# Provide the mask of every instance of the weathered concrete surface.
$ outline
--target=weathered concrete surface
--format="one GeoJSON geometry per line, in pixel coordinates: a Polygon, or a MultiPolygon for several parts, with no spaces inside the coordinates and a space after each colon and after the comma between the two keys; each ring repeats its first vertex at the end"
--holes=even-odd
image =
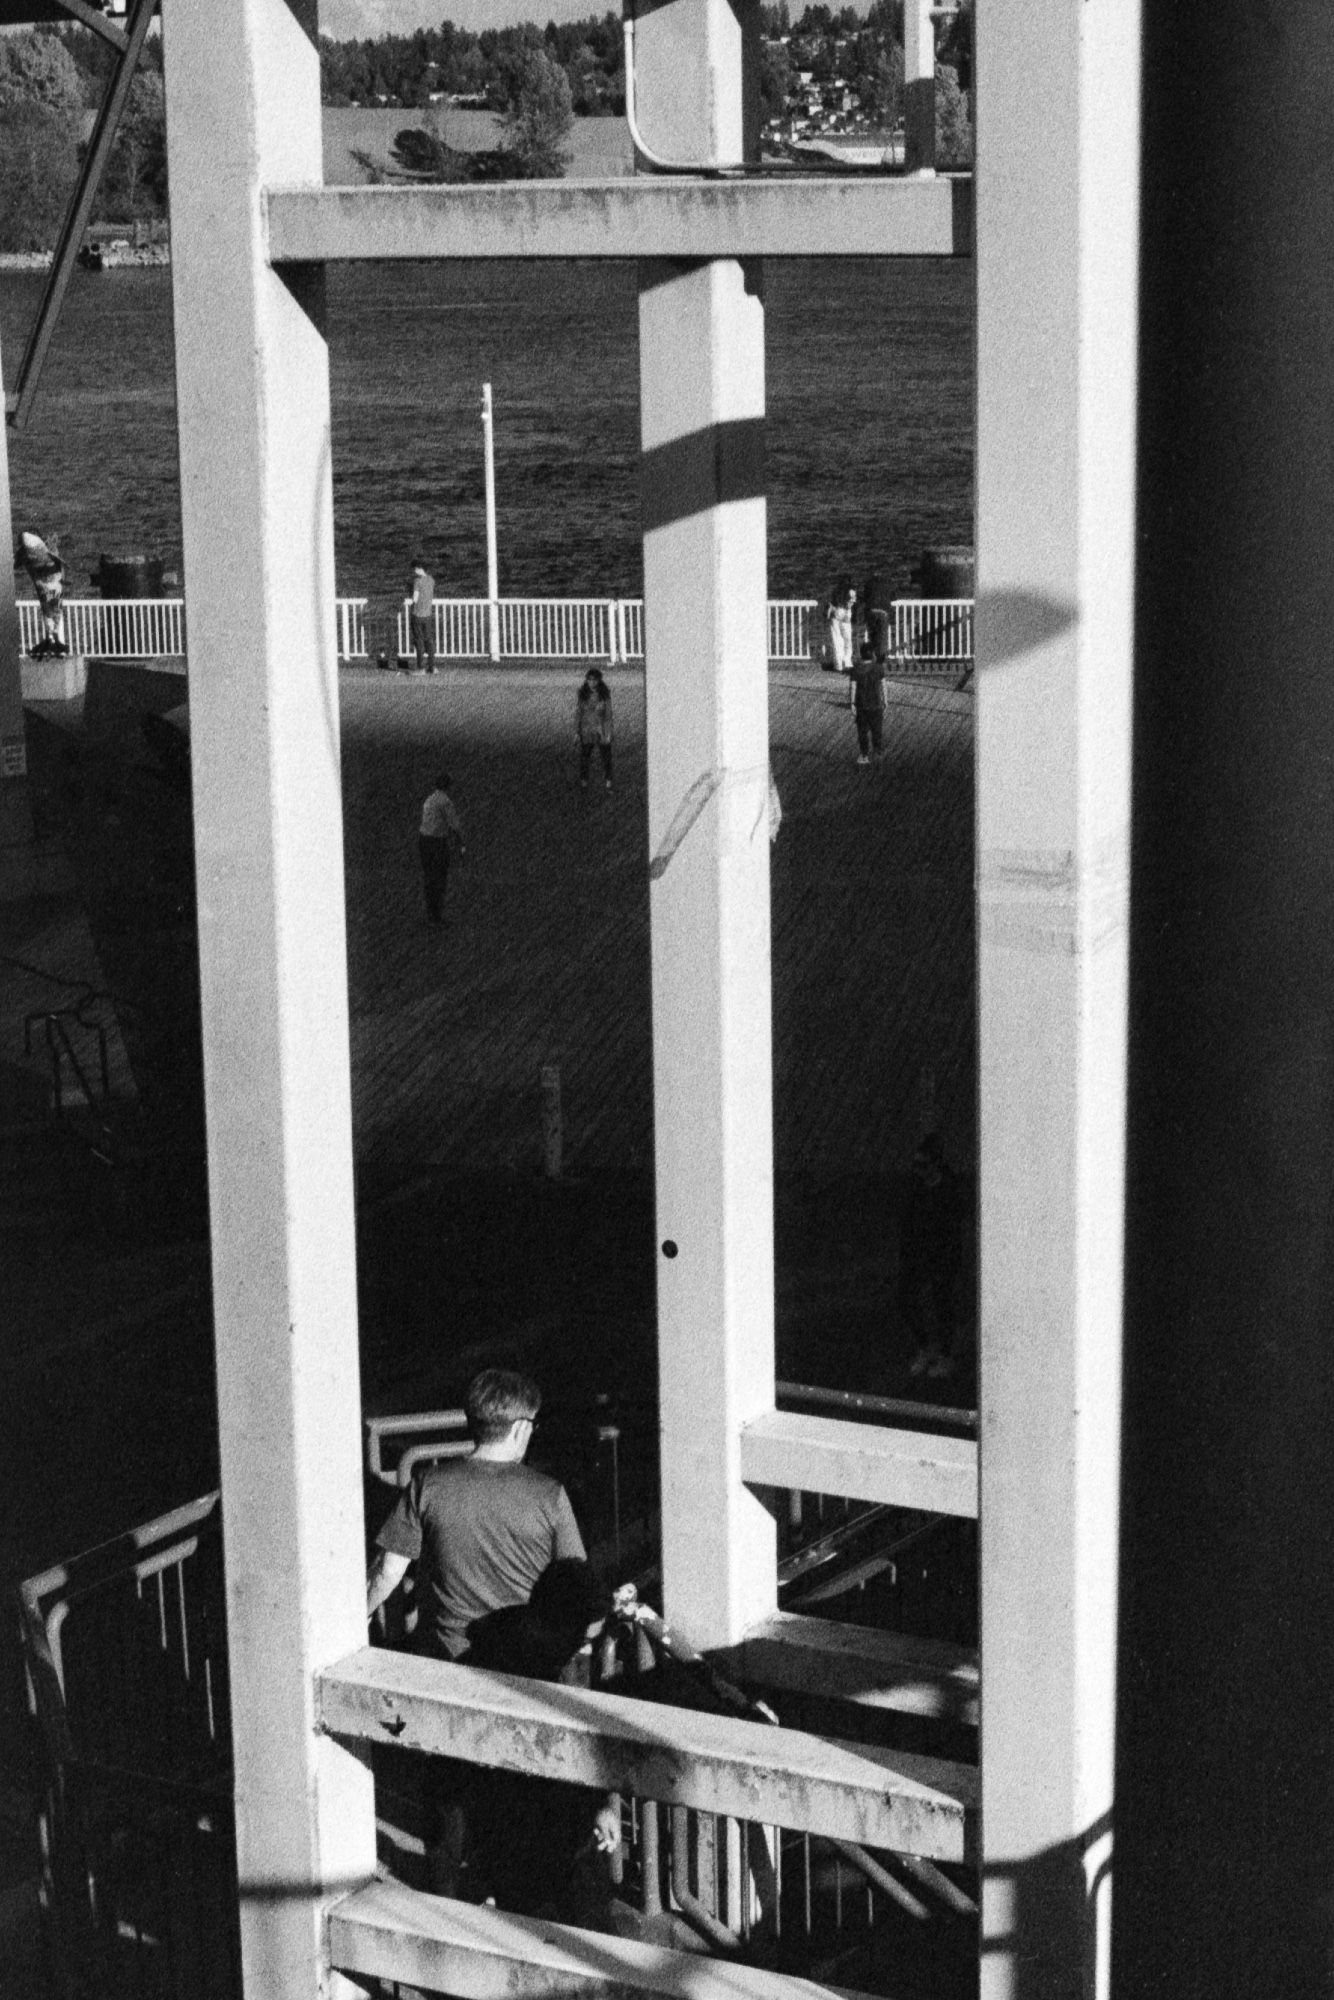
{"type": "Polygon", "coordinates": [[[330,1734],[446,1755],[487,1766],[654,1799],[953,1863],[968,1858],[977,1796],[976,1770],[935,1759],[832,1741],[789,1730],[597,1692],[535,1682],[369,1647],[316,1675],[318,1725],[330,1734]]]}

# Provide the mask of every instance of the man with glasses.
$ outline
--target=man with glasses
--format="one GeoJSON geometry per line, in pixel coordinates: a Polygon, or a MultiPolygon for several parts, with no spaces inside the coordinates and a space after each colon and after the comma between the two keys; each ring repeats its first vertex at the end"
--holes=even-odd
{"type": "MultiPolygon", "coordinates": [[[[473,1628],[498,1611],[527,1604],[538,1578],[559,1558],[585,1559],[584,1545],[567,1494],[557,1481],[524,1464],[541,1404],[541,1390],[531,1378],[513,1371],[487,1368],[470,1382],[464,1401],[474,1448],[470,1455],[421,1465],[379,1533],[367,1581],[368,1615],[372,1615],[400,1584],[410,1564],[416,1564],[416,1650],[454,1662],[467,1657],[473,1628]]],[[[458,1896],[469,1880],[469,1816],[475,1778],[470,1768],[451,1759],[434,1759],[423,1790],[428,1812],[425,1846],[429,1885],[437,1895],[458,1896]]]]}
{"type": "Polygon", "coordinates": [[[585,1559],[585,1549],[567,1494],[557,1481],[524,1464],[541,1404],[541,1391],[531,1378],[512,1371],[487,1368],[471,1381],[464,1400],[474,1447],[470,1456],[421,1465],[377,1536],[378,1551],[368,1574],[368,1613],[373,1614],[400,1584],[410,1563],[417,1564],[417,1650],[455,1661],[467,1655],[472,1624],[501,1609],[528,1603],[535,1582],[554,1560],[585,1559]]]}

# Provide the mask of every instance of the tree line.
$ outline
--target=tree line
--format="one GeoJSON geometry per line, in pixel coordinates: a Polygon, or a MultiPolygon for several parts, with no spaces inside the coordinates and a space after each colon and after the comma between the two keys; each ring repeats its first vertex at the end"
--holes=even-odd
{"type": "MultiPolygon", "coordinates": [[[[390,171],[395,178],[453,180],[559,176],[566,162],[564,144],[575,117],[621,115],[626,101],[620,17],[611,11],[576,22],[468,32],[447,21],[437,29],[351,41],[320,40],[321,86],[326,105],[440,106],[435,119],[397,134],[390,171]],[[446,105],[485,106],[501,118],[500,145],[481,154],[451,147],[446,105]]],[[[0,250],[45,249],[53,244],[78,173],[88,115],[100,101],[113,56],[104,41],[79,25],[41,26],[0,37],[0,250]]],[[[841,83],[865,121],[878,130],[891,130],[903,114],[903,0],[875,0],[866,16],[816,0],[793,21],[788,0],[762,8],[761,90],[764,116],[775,127],[790,118],[803,90],[841,83]]],[[[155,219],[167,213],[167,171],[160,39],[149,38],[94,211],[94,220],[121,223],[155,219]]],[[[937,55],[938,151],[943,162],[964,162],[972,156],[968,96],[971,89],[973,0],[961,0],[958,13],[940,27],[937,55]]],[[[364,157],[372,177],[384,177],[384,168],[364,157]]]]}
{"type": "MultiPolygon", "coordinates": [[[[447,22],[409,34],[343,41],[321,38],[322,91],[325,104],[422,108],[443,98],[503,112],[514,102],[516,71],[539,53],[564,74],[575,116],[622,115],[626,96],[620,15],[610,11],[567,24],[528,25],[472,32],[447,22]]],[[[763,61],[762,78],[766,115],[780,117],[794,79],[806,70],[818,85],[843,75],[864,103],[883,101],[886,70],[902,76],[903,0],[875,0],[864,19],[851,7],[808,4],[793,23],[788,0],[762,7],[763,61]]],[[[973,0],[962,0],[956,16],[940,26],[937,58],[965,95],[971,89],[973,0]]]]}
{"type": "MultiPolygon", "coordinates": [[[[100,103],[114,52],[91,31],[73,25],[36,28],[0,36],[0,251],[46,250],[54,244],[79,171],[88,116],[100,103]]],[[[141,58],[93,215],[95,221],[123,223],[156,219],[166,213],[166,144],[160,41],[153,37],[141,58]]]]}

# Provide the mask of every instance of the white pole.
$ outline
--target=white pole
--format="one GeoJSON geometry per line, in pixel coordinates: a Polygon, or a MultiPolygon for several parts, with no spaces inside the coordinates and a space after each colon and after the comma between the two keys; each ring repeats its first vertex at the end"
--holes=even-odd
{"type": "Polygon", "coordinates": [[[492,394],[491,384],[487,382],[482,387],[482,418],[484,438],[485,488],[487,551],[488,634],[489,656],[493,662],[500,659],[498,600],[498,563],[492,394]]]}

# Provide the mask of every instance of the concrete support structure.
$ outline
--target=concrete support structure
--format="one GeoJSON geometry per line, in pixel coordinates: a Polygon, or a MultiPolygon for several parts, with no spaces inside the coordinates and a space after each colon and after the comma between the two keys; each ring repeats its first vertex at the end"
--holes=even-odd
{"type": "Polygon", "coordinates": [[[980,1030],[982,1719],[985,2000],[1101,1992],[1106,1988],[1115,1680],[1137,277],[1138,8],[1134,0],[1067,0],[1033,37],[1030,9],[1001,3],[978,10],[977,655],[980,1030]]]}
{"type": "Polygon", "coordinates": [[[366,1879],[375,1864],[370,1775],[356,1754],[314,1731],[314,1672],[366,1640],[362,1508],[327,362],[317,283],[289,284],[266,263],[259,191],[263,182],[318,183],[322,168],[316,23],[280,0],[223,0],[206,10],[167,0],[165,22],[183,534],[190,607],[190,699],[215,1314],[245,2000],[287,2000],[332,1991],[323,1956],[323,1914],[330,1894],[366,1879]]]}
{"type": "Polygon", "coordinates": [[[570,1687],[552,1688],[531,1680],[367,1648],[319,1676],[318,1709],[323,1727],[344,1737],[424,1749],[496,1768],[588,1786],[955,1863],[975,1857],[976,1766],[772,1728],[765,1724],[570,1687]]]}
{"type": "Polygon", "coordinates": [[[22,703],[19,621],[16,607],[13,556],[15,540],[8,471],[8,425],[4,413],[3,365],[0,359],[0,789],[0,836],[7,847],[17,839],[26,814],[26,755],[22,703]],[[16,792],[21,789],[25,793],[22,805],[17,804],[16,792]]]}
{"type": "Polygon", "coordinates": [[[1118,1997],[1325,1993],[1334,1957],[1334,1735],[1330,1727],[1334,1498],[1334,1263],[1330,1256],[1334,1150],[1334,887],[1329,832],[1334,801],[1334,680],[1330,672],[1334,434],[1334,184],[1326,171],[1334,9],[1264,10],[1237,0],[1183,0],[1145,9],[1141,389],[1126,1327],[1126,1456],[1116,1955],[1118,1997]]]}
{"type": "Polygon", "coordinates": [[[904,0],[904,109],[905,165],[911,172],[934,173],[936,157],[935,84],[935,30],[933,0],[904,0]]]}
{"type": "Polygon", "coordinates": [[[972,188],[969,180],[781,178],[743,181],[645,177],[611,182],[332,188],[313,193],[276,188],[264,200],[270,258],[275,262],[368,259],[387,261],[458,257],[474,259],[784,257],[969,255],[972,248],[972,188]]]}
{"type": "MultiPolygon", "coordinates": [[[[760,266],[720,258],[702,263],[640,264],[641,397],[664,1593],[668,1613],[701,1645],[729,1644],[776,1605],[774,1522],[741,1476],[741,1425],[773,1407],[773,1230],[764,414],[764,320],[760,266]]],[[[638,27],[638,99],[644,139],[664,158],[729,160],[756,154],[758,130],[745,108],[759,9],[711,0],[677,0],[648,14],[638,27]]]]}

